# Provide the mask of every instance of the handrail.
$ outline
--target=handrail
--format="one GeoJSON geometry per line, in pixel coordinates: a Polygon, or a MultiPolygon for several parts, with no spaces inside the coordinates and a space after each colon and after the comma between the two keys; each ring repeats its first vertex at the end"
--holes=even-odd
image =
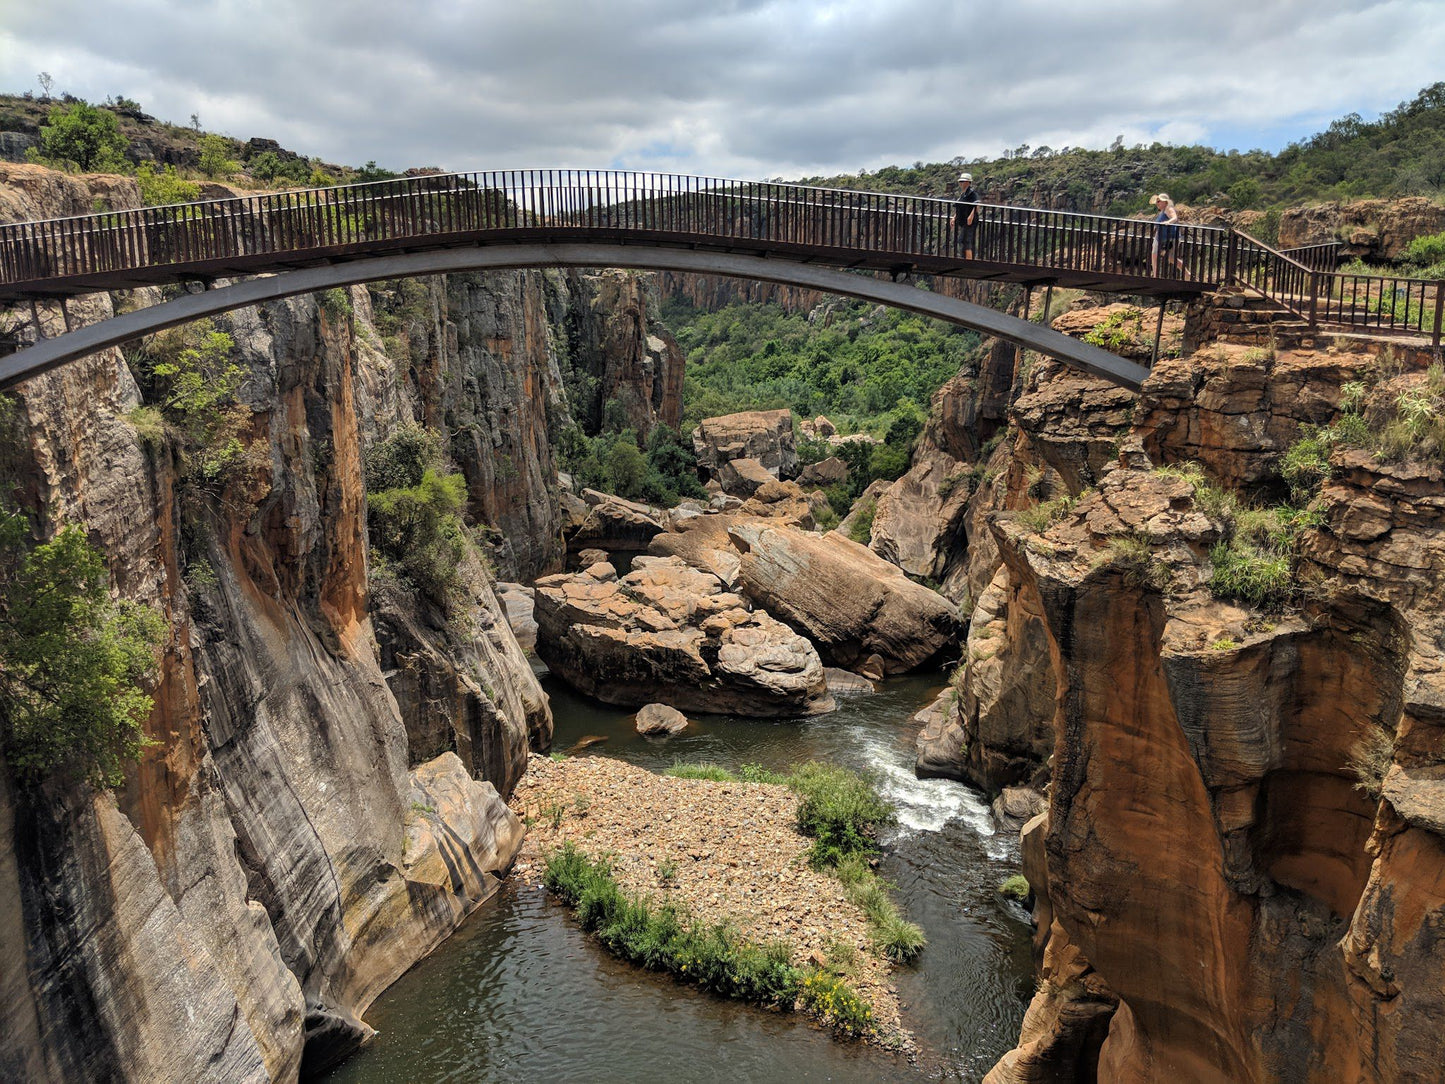
{"type": "Polygon", "coordinates": [[[969,238],[952,221],[957,199],[673,174],[601,170],[505,170],[411,176],[339,186],[251,194],[180,204],[0,225],[0,298],[36,297],[280,270],[306,263],[348,260],[423,247],[574,240],[602,243],[680,244],[723,251],[744,250],[838,266],[1072,284],[1095,289],[1180,296],[1230,284],[1244,285],[1315,325],[1322,321],[1381,331],[1429,334],[1439,346],[1445,284],[1429,280],[1345,274],[1306,263],[1313,245],[1285,254],[1235,229],[1181,223],[1171,248],[1158,221],[979,203],[977,231],[969,238]]]}
{"type": "Polygon", "coordinates": [[[1279,250],[1281,253],[1314,270],[1334,271],[1338,264],[1338,256],[1344,242],[1332,240],[1291,247],[1279,250]]]}
{"type": "MultiPolygon", "coordinates": [[[[0,289],[17,284],[64,287],[68,292],[113,288],[126,271],[168,270],[169,277],[153,275],[142,281],[174,281],[188,273],[201,277],[263,269],[288,257],[335,259],[379,252],[400,242],[489,243],[524,230],[560,237],[586,230],[612,242],[624,233],[647,234],[652,241],[723,245],[733,242],[765,242],[782,254],[843,264],[911,269],[922,259],[928,272],[968,274],[960,231],[950,221],[956,200],[765,182],[604,170],[528,170],[424,175],[327,188],[291,190],[0,226],[0,289]]],[[[974,261],[995,263],[1016,281],[1032,268],[1047,282],[1054,272],[1125,279],[1148,292],[1153,281],[1183,292],[1196,292],[1219,279],[1227,233],[1215,227],[1187,226],[1183,273],[1170,262],[1162,276],[1150,269],[1149,253],[1159,228],[1150,221],[983,204],[974,261]]]]}
{"type": "MultiPolygon", "coordinates": [[[[1354,329],[1394,334],[1417,334],[1429,338],[1435,348],[1440,348],[1445,322],[1445,280],[1348,273],[1312,267],[1286,252],[1278,251],[1240,231],[1234,230],[1241,251],[1231,283],[1249,287],[1276,304],[1307,320],[1313,328],[1321,323],[1342,325],[1354,329]]],[[[1330,243],[1302,248],[1321,248],[1330,243]]]]}

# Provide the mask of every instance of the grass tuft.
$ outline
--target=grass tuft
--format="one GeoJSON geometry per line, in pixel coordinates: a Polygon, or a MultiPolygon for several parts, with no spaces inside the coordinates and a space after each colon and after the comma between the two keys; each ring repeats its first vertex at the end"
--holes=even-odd
{"type": "Polygon", "coordinates": [[[674,778],[728,783],[740,782],[739,776],[726,768],[713,762],[684,762],[679,760],[665,770],[665,774],[674,778]]]}
{"type": "Polygon", "coordinates": [[[1393,762],[1396,742],[1395,734],[1375,725],[1351,748],[1347,764],[1357,779],[1355,787],[1371,799],[1378,801],[1382,795],[1383,781],[1393,762]]]}

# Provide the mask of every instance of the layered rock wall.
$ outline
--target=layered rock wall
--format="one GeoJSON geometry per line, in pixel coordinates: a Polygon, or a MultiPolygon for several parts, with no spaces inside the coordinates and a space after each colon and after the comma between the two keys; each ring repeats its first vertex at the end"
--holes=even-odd
{"type": "MultiPolygon", "coordinates": [[[[474,591],[444,612],[401,584],[372,590],[362,467],[365,450],[411,420],[437,428],[467,480],[473,518],[491,528],[497,562],[524,573],[560,559],[548,424],[566,402],[556,347],[569,305],[591,286],[533,273],[394,284],[282,301],[216,318],[240,370],[249,467],[223,491],[184,477],[170,437],[145,443],[129,416],[143,401],[123,355],[111,350],[31,381],[15,392],[15,438],[3,449],[4,497],[30,511],[39,538],[78,522],[107,557],[118,593],[158,607],[168,628],[147,734],[154,743],[115,793],[97,794],[63,779],[0,786],[0,901],[5,918],[0,987],[0,1074],[8,1079],[287,1080],[347,1053],[370,1033],[360,1017],[373,998],[487,897],[519,844],[520,826],[503,803],[533,748],[550,741],[550,712],[479,563],[465,579],[474,591]]],[[[133,184],[118,178],[72,178],[29,166],[5,167],[0,205],[8,219],[36,219],[139,203],[133,184]]],[[[111,299],[101,295],[70,303],[69,320],[84,323],[111,315],[111,299]]],[[[41,306],[49,334],[61,329],[60,312],[41,306]]]]}
{"type": "Polygon", "coordinates": [[[1439,780],[1445,772],[1438,671],[1440,559],[1434,523],[1442,480],[1437,467],[1383,464],[1364,452],[1340,451],[1317,506],[1319,526],[1301,531],[1298,580],[1311,586],[1297,610],[1269,615],[1217,599],[1210,589],[1213,547],[1229,528],[1189,476],[1157,471],[1154,466],[1194,458],[1218,481],[1264,500],[1280,492],[1279,463],[1304,426],[1336,418],[1342,382],[1373,379],[1371,359],[1318,351],[1268,355],[1235,347],[1167,362],[1147,382],[1121,453],[1096,467],[1089,448],[1110,431],[1107,393],[1082,389],[1072,416],[1105,421],[1093,437],[1081,433],[1072,452],[1034,440],[1075,498],[1048,518],[993,512],[985,516],[1003,564],[977,612],[973,637],[992,626],[1036,681],[1056,689],[1049,811],[1026,829],[1027,872],[1036,893],[1043,983],[1028,1012],[1019,1046],[999,1063],[989,1081],[1382,1081],[1435,1079],[1442,1059],[1437,1016],[1445,988],[1439,780]],[[1024,651],[1030,637],[1005,632],[994,600],[1002,583],[1018,598],[1036,598],[1041,650],[1024,651]],[[1391,738],[1376,799],[1359,785],[1358,750],[1380,733],[1391,738]],[[1081,489],[1068,474],[1084,464],[1093,474],[1081,489]]]}

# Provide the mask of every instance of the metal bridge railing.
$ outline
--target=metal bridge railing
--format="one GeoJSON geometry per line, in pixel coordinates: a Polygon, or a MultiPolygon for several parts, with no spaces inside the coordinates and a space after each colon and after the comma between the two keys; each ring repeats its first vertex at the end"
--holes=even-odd
{"type": "Polygon", "coordinates": [[[926,197],[670,174],[596,170],[516,170],[430,175],[318,189],[270,193],[0,226],[0,298],[81,292],[137,283],[264,271],[420,247],[542,239],[631,240],[753,250],[847,266],[870,266],[1032,281],[1107,282],[1110,289],[1189,293],[1229,283],[1245,285],[1312,322],[1440,337],[1445,285],[1436,281],[1343,274],[1321,268],[1308,252],[1281,253],[1235,230],[1182,224],[1174,248],[1152,268],[1150,254],[1161,227],[1154,221],[981,204],[972,262],[963,259],[961,230],[950,224],[955,202],[926,197]]]}

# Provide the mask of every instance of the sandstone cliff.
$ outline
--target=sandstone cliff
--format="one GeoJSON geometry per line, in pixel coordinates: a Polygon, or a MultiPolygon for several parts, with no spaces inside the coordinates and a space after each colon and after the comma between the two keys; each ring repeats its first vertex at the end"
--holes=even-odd
{"type": "MultiPolygon", "coordinates": [[[[233,340],[249,465],[238,484],[218,493],[183,481],[173,440],[132,424],[143,397],[121,352],[106,351],[18,389],[19,440],[5,450],[4,496],[32,511],[39,534],[79,521],[109,560],[118,593],[158,606],[169,628],[148,734],[155,742],[116,793],[96,795],[63,782],[0,788],[0,902],[6,928],[0,965],[0,1075],[9,1079],[286,1080],[344,1054],[369,1034],[360,1017],[373,998],[489,895],[520,841],[520,826],[502,802],[524,768],[528,750],[550,742],[551,714],[479,561],[466,579],[470,593],[442,607],[399,582],[371,582],[361,464],[367,448],[413,420],[440,431],[498,567],[518,576],[544,570],[562,557],[550,431],[568,417],[567,374],[582,365],[603,375],[620,350],[619,387],[653,364],[647,410],[665,417],[676,397],[681,368],[648,340],[643,295],[611,325],[606,277],[521,273],[378,285],[236,311],[215,322],[233,340]],[[579,305],[605,328],[595,354],[570,349],[567,322],[579,305]]],[[[71,178],[31,166],[1,166],[0,211],[11,220],[87,212],[98,197],[119,208],[137,203],[134,185],[122,178],[71,178]]],[[[72,321],[103,319],[113,303],[104,295],[70,303],[72,321]]],[[[61,326],[58,309],[41,306],[51,334],[61,326]]]]}
{"type": "MultiPolygon", "coordinates": [[[[1053,692],[1050,809],[1025,829],[1026,872],[1037,894],[1042,978],[1017,1049],[1000,1061],[989,1081],[1303,1081],[1436,1079],[1442,1059],[1437,1015],[1445,993],[1445,891],[1439,781],[1445,770],[1438,665],[1441,556],[1435,519],[1442,477],[1434,466],[1381,463],[1362,451],[1339,450],[1313,516],[1299,533],[1296,580],[1309,588],[1282,614],[1216,598],[1214,548],[1228,529],[1219,501],[1200,488],[1222,483],[1263,500],[1281,492],[1281,457],[1308,425],[1337,419],[1345,382],[1383,380],[1369,356],[1307,351],[1280,354],[1226,346],[1160,365],[1144,388],[1120,453],[1102,454],[1105,442],[1120,439],[1110,389],[1043,377],[1013,412],[1021,430],[1013,455],[1041,458],[1053,473],[1033,501],[1064,495],[1041,514],[985,513],[1001,563],[975,614],[961,712],[1003,709],[1009,693],[975,648],[988,644],[1053,692]],[[1376,747],[1378,779],[1360,781],[1359,749],[1376,747]],[[1157,470],[1184,457],[1204,464],[1206,476],[1157,470]]],[[[1042,704],[1030,703],[1016,718],[1036,722],[1042,704]]],[[[988,741],[980,766],[1001,747],[988,741]]]]}

